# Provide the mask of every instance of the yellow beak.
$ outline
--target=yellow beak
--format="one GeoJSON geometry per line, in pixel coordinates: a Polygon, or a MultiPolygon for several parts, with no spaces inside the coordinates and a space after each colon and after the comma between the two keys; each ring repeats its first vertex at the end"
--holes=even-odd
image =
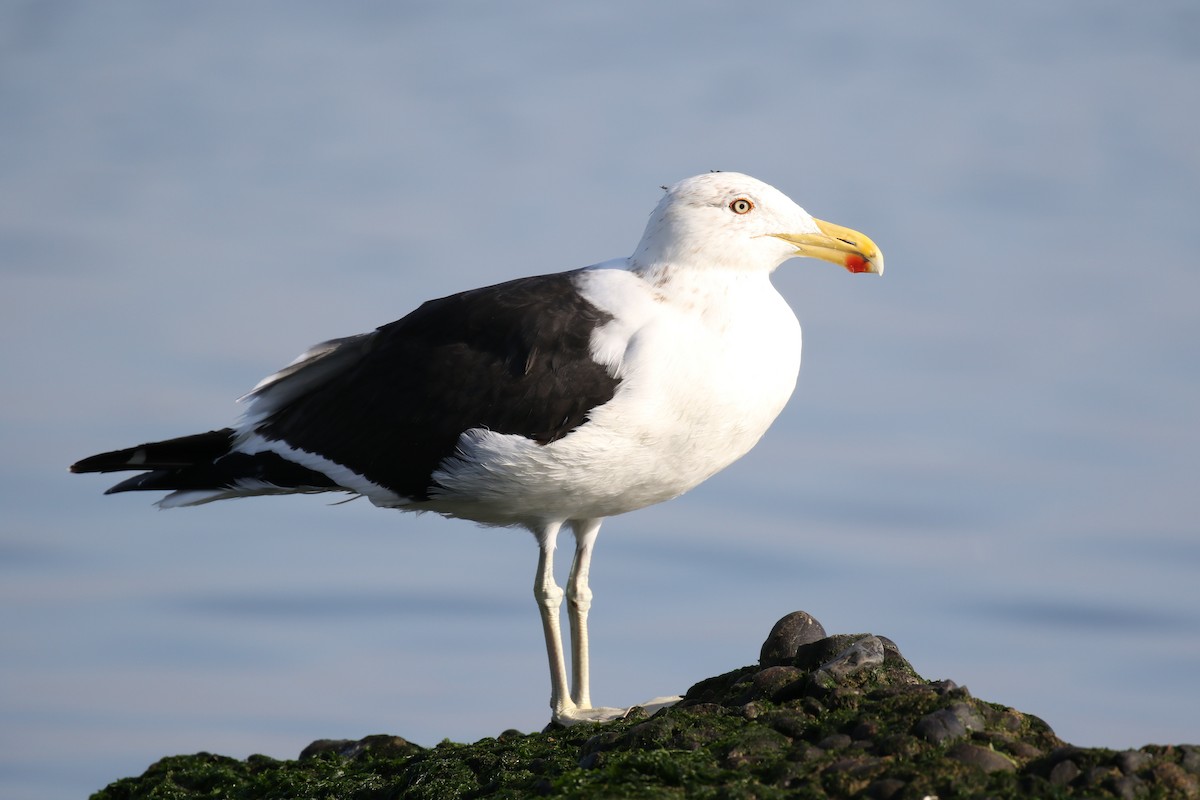
{"type": "Polygon", "coordinates": [[[884,260],[881,252],[872,240],[864,234],[842,226],[820,220],[813,219],[821,233],[783,234],[770,234],[796,246],[796,255],[816,258],[838,264],[853,273],[873,273],[882,275],[884,270],[884,260]]]}

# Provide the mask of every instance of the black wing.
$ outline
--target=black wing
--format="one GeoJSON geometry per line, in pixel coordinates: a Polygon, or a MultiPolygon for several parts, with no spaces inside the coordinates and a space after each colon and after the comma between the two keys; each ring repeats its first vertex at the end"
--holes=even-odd
{"type": "MultiPolygon", "coordinates": [[[[326,379],[272,406],[257,428],[264,437],[328,458],[401,495],[418,500],[427,499],[432,474],[444,459],[453,455],[460,435],[471,427],[524,436],[546,445],[587,422],[589,411],[613,398],[619,381],[590,356],[591,333],[612,318],[579,295],[574,281],[577,271],[522,279],[429,301],[404,318],[363,336],[345,340],[329,358],[335,365],[326,379]]],[[[319,368],[323,357],[304,370],[319,368]]],[[[287,378],[303,378],[303,370],[287,378]]]]}

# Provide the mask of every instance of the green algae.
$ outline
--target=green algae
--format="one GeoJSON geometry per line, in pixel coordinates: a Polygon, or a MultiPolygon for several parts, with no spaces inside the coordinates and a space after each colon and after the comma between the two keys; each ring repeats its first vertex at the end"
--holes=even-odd
{"type": "Polygon", "coordinates": [[[426,749],[394,736],[376,736],[355,742],[315,742],[295,761],[253,756],[243,761],[209,754],[163,758],[138,777],[119,780],[93,796],[96,800],[226,798],[338,798],[342,799],[433,798],[790,798],[857,797],[902,800],[930,797],[1051,798],[1086,797],[1200,798],[1200,748],[1186,745],[1120,752],[1070,747],[1037,717],[978,699],[949,681],[927,681],[917,674],[887,639],[859,635],[831,637],[801,647],[791,662],[741,668],[697,683],[679,704],[649,717],[638,711],[626,719],[525,735],[512,731],[470,744],[445,742],[426,749]],[[864,641],[857,654],[868,653],[844,669],[833,661],[864,641]]]}

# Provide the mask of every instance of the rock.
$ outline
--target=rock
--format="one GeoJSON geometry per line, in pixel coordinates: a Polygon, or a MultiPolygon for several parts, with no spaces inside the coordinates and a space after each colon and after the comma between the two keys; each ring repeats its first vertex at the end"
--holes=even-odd
{"type": "Polygon", "coordinates": [[[1081,771],[1074,761],[1069,759],[1058,762],[1051,770],[1049,776],[1049,780],[1052,785],[1061,787],[1069,784],[1079,775],[1081,771]]]}
{"type": "Polygon", "coordinates": [[[1157,784],[1167,790],[1170,795],[1190,799],[1200,797],[1200,782],[1195,775],[1191,775],[1181,766],[1170,762],[1160,763],[1153,765],[1152,774],[1157,784]]]}
{"type": "Polygon", "coordinates": [[[843,749],[849,747],[852,742],[851,736],[839,733],[830,735],[817,742],[817,746],[824,750],[828,750],[843,749]]]}
{"type": "Polygon", "coordinates": [[[1018,768],[1011,759],[994,750],[966,743],[959,743],[946,752],[948,757],[962,763],[977,766],[987,773],[1002,771],[1014,771],[1018,768]]]}
{"type": "Polygon", "coordinates": [[[751,686],[755,697],[765,697],[772,698],[782,690],[804,677],[806,673],[798,668],[789,666],[771,666],[757,672],[751,678],[751,686]]]}
{"type": "Polygon", "coordinates": [[[970,732],[983,730],[985,726],[982,716],[966,703],[956,703],[951,706],[931,713],[921,718],[917,723],[915,729],[920,736],[935,744],[964,736],[970,732]]]}
{"type": "Polygon", "coordinates": [[[1113,790],[1117,796],[1123,800],[1136,800],[1139,796],[1144,795],[1143,782],[1135,776],[1131,775],[1122,775],[1112,781],[1113,790]]]}
{"type": "Polygon", "coordinates": [[[1153,760],[1149,754],[1136,750],[1126,750],[1117,754],[1116,759],[1116,765],[1124,775],[1130,775],[1135,773],[1142,769],[1153,760]]]}
{"type": "Polygon", "coordinates": [[[897,795],[907,785],[904,781],[897,779],[883,779],[872,782],[865,791],[866,796],[875,800],[889,800],[897,795]]]}
{"type": "Polygon", "coordinates": [[[738,768],[757,765],[777,760],[778,754],[790,746],[790,740],[785,736],[769,728],[755,727],[746,729],[737,738],[735,742],[726,749],[724,761],[729,767],[738,768]]]}
{"type": "Polygon", "coordinates": [[[412,743],[401,737],[383,734],[367,736],[360,740],[335,740],[323,739],[312,742],[301,752],[299,759],[304,759],[323,754],[333,753],[343,758],[352,759],[366,753],[389,756],[403,756],[423,750],[421,746],[412,743]]]}
{"type": "Polygon", "coordinates": [[[826,632],[821,624],[805,611],[795,611],[781,618],[772,628],[760,651],[759,663],[763,666],[772,666],[786,664],[793,660],[800,646],[811,643],[826,637],[826,632]]]}
{"type": "Polygon", "coordinates": [[[884,645],[878,637],[867,635],[855,642],[832,659],[822,664],[813,675],[813,683],[828,687],[841,682],[847,677],[863,670],[882,665],[884,661],[884,645]]]}
{"type": "Polygon", "coordinates": [[[801,711],[791,710],[780,710],[765,714],[759,719],[766,725],[792,739],[801,739],[811,730],[815,727],[815,721],[808,715],[801,711]]]}
{"type": "MultiPolygon", "coordinates": [[[[798,645],[785,663],[767,663],[774,657],[767,651],[760,663],[701,680],[673,707],[616,720],[526,734],[513,730],[468,745],[446,741],[426,749],[395,735],[313,742],[295,762],[255,756],[242,760],[208,754],[166,757],[151,765],[141,777],[122,779],[94,795],[93,800],[218,797],[239,800],[280,797],[365,798],[403,797],[409,800],[516,797],[636,797],[652,800],[690,796],[767,797],[859,797],[883,800],[937,796],[975,797],[1200,798],[1200,747],[1152,746],[1122,752],[1066,746],[1038,717],[972,698],[965,688],[947,680],[931,682],[918,675],[886,637],[861,634],[827,636],[798,645]]],[[[812,628],[800,618],[798,628],[812,628]]]]}
{"type": "Polygon", "coordinates": [[[1180,765],[1184,770],[1193,774],[1200,775],[1200,746],[1192,745],[1180,745],[1178,749],[1183,754],[1181,760],[1180,765]]]}

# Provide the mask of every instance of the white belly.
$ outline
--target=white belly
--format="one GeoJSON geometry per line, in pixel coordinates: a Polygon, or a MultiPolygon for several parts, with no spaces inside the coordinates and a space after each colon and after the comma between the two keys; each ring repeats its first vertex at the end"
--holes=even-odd
{"type": "Polygon", "coordinates": [[[494,524],[607,517],[670,499],[696,486],[750,450],[784,407],[794,388],[800,362],[801,332],[794,314],[764,276],[738,276],[736,285],[714,297],[712,291],[688,293],[684,304],[665,300],[637,277],[621,270],[596,270],[584,295],[616,318],[593,336],[593,354],[622,379],[614,399],[592,411],[588,422],[558,441],[542,446],[526,438],[480,430],[468,432],[460,444],[462,455],[434,476],[443,488],[427,507],[442,513],[494,524]]]}

